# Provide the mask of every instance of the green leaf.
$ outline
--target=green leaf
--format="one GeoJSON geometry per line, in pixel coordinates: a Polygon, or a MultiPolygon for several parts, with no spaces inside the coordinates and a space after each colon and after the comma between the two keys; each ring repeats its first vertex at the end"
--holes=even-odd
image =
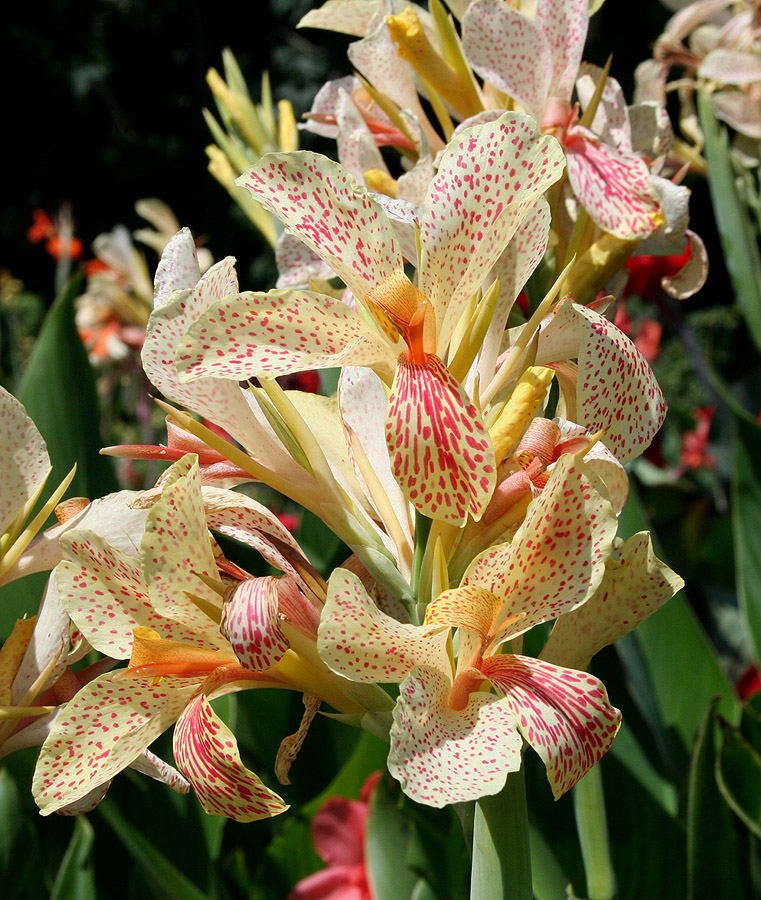
{"type": "Polygon", "coordinates": [[[761,429],[756,423],[748,421],[742,416],[734,414],[734,461],[732,477],[732,518],[735,549],[735,565],[738,596],[752,642],[756,661],[761,661],[761,555],[758,550],[758,537],[761,532],[761,429]]]}
{"type": "Polygon", "coordinates": [[[97,894],[93,860],[94,830],[85,816],[80,816],[75,819],[72,838],[59,868],[49,900],[69,900],[74,897],[78,900],[97,900],[97,894]]]}
{"type": "Polygon", "coordinates": [[[107,799],[97,807],[98,813],[102,816],[118,837],[125,851],[133,860],[140,870],[151,893],[157,900],[209,900],[208,895],[203,892],[194,884],[168,859],[161,853],[143,836],[142,832],[129,823],[121,814],[116,805],[107,799]]]}
{"type": "Polygon", "coordinates": [[[57,485],[76,461],[78,469],[69,491],[70,495],[94,498],[118,489],[111,461],[99,455],[101,445],[99,407],[93,372],[74,322],[75,302],[82,279],[77,277],[71,280],[48,313],[17,395],[45,439],[53,466],[49,485],[57,485]]]}
{"type": "Polygon", "coordinates": [[[562,868],[549,843],[537,828],[529,826],[529,832],[531,859],[533,890],[535,900],[557,900],[565,895],[569,880],[565,875],[562,868]]]}
{"type": "Polygon", "coordinates": [[[709,97],[702,91],[697,91],[697,102],[701,128],[705,137],[704,154],[708,163],[707,174],[713,209],[721,241],[724,261],[732,283],[733,291],[741,307],[751,336],[757,348],[761,351],[761,258],[750,219],[738,193],[729,150],[729,140],[726,128],[719,123],[711,106],[709,97]]]}
{"type": "MultiPolygon", "coordinates": [[[[702,712],[715,695],[720,697],[718,710],[727,720],[736,721],[739,714],[739,704],[732,685],[724,672],[705,632],[682,594],[678,594],[657,612],[639,625],[631,637],[647,667],[647,674],[658,708],[660,719],[667,732],[674,731],[686,749],[690,747],[701,724],[702,712]]],[[[631,483],[629,499],[619,520],[619,533],[624,539],[641,530],[650,530],[650,524],[635,488],[631,483]]],[[[654,535],[654,545],[659,558],[663,557],[654,535]]],[[[638,684],[632,693],[637,694],[638,684]]]]}
{"type": "Polygon", "coordinates": [[[715,768],[719,788],[724,798],[734,812],[757,838],[761,838],[761,755],[746,739],[739,730],[725,722],[721,722],[722,738],[715,768]]]}
{"type": "Polygon", "coordinates": [[[17,785],[7,769],[3,768],[0,772],[0,869],[3,879],[10,877],[14,854],[14,846],[19,835],[23,820],[23,814],[17,785]]]}
{"type": "Polygon", "coordinates": [[[388,778],[381,778],[373,794],[366,830],[365,845],[368,877],[375,900],[411,900],[419,879],[417,874],[409,865],[407,857],[411,831],[411,821],[399,807],[397,793],[393,791],[388,778]]]}
{"type": "Polygon", "coordinates": [[[687,820],[687,900],[732,900],[744,896],[744,887],[739,872],[740,854],[732,817],[717,785],[715,773],[716,762],[714,737],[716,702],[712,702],[706,711],[693,753],[689,774],[687,820]]]}

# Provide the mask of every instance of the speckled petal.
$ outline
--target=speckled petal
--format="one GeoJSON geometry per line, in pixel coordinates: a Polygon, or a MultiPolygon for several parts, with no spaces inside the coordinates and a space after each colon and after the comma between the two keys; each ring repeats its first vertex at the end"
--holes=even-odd
{"type": "Polygon", "coordinates": [[[64,558],[55,571],[61,602],[84,637],[94,649],[114,659],[130,658],[134,627],[145,626],[158,632],[162,637],[186,642],[196,646],[206,646],[206,638],[184,625],[166,618],[155,611],[141,569],[136,560],[111,547],[103,538],[88,530],[78,529],[63,535],[61,541],[64,558]]]}
{"type": "Polygon", "coordinates": [[[144,575],[154,609],[162,615],[207,636],[209,645],[220,648],[225,645],[216,625],[185,593],[190,593],[219,608],[219,595],[202,581],[199,575],[217,579],[218,574],[205,517],[201,488],[201,479],[197,457],[189,453],[173,465],[166,474],[161,496],[149,511],[141,547],[141,561],[144,575]]]}
{"type": "Polygon", "coordinates": [[[537,23],[520,13],[502,0],[474,0],[463,19],[463,44],[465,53],[474,70],[484,79],[516,100],[525,110],[536,118],[541,120],[548,99],[552,74],[552,52],[537,23]]]}
{"type": "Polygon", "coordinates": [[[288,558],[296,557],[308,565],[308,561],[293,536],[272,512],[257,501],[241,493],[209,487],[204,487],[203,494],[208,526],[212,529],[254,548],[269,563],[281,571],[293,576],[301,583],[301,579],[288,558]]]}
{"type": "Polygon", "coordinates": [[[568,130],[563,143],[566,149],[568,177],[575,194],[596,224],[605,231],[624,240],[640,240],[653,233],[660,222],[660,206],[650,182],[649,170],[643,160],[636,154],[617,149],[604,143],[590,131],[579,125],[568,130]]]}
{"type": "MultiPolygon", "coordinates": [[[[612,506],[617,515],[621,512],[628,496],[629,486],[627,473],[623,466],[605,445],[601,442],[596,442],[584,457],[585,465],[590,472],[598,476],[604,484],[612,506]]],[[[558,440],[558,445],[575,438],[584,438],[589,439],[590,435],[583,427],[561,418],[554,419],[560,429],[560,436],[558,440]]]]}
{"type": "Polygon", "coordinates": [[[229,641],[242,666],[253,671],[261,671],[270,667],[280,660],[289,646],[280,629],[278,617],[278,577],[266,576],[247,580],[226,591],[220,626],[220,631],[229,641]]]}
{"type": "Polygon", "coordinates": [[[152,687],[145,683],[114,681],[110,673],[86,685],[65,708],[56,720],[41,750],[34,775],[32,788],[35,799],[43,815],[47,815],[72,802],[77,801],[127,767],[152,741],[175,721],[192,696],[199,690],[201,679],[163,679],[160,685],[152,687]]]}
{"type": "Polygon", "coordinates": [[[338,89],[336,112],[338,126],[337,145],[337,155],[340,162],[353,176],[359,185],[364,183],[364,172],[373,169],[387,172],[387,166],[379,150],[374,137],[352,96],[345,89],[338,89]]]}
{"type": "Polygon", "coordinates": [[[393,357],[375,329],[365,324],[357,314],[343,303],[325,295],[290,290],[265,293],[246,292],[226,298],[214,304],[193,324],[176,349],[176,364],[182,382],[211,377],[240,381],[259,376],[273,377],[313,369],[336,367],[344,365],[372,365],[385,362],[390,364],[393,357]]]}
{"type": "Polygon", "coordinates": [[[204,810],[209,814],[225,816],[240,822],[249,822],[271,817],[285,811],[288,807],[278,795],[268,789],[255,774],[243,766],[234,735],[214,712],[204,695],[198,695],[187,707],[177,723],[174,734],[174,755],[178,767],[191,783],[204,810]]]}
{"type": "Polygon", "coordinates": [[[608,561],[602,582],[597,590],[584,605],[557,620],[541,655],[546,661],[583,670],[598,651],[622,637],[655,612],[683,586],[683,580],[655,555],[649,533],[641,532],[629,538],[615,557],[608,561]]]}
{"type": "Polygon", "coordinates": [[[592,433],[605,429],[603,441],[623,464],[639,456],[649,445],[664,421],[667,408],[665,398],[646,360],[628,337],[606,318],[588,307],[565,303],[560,306],[540,341],[536,364],[543,365],[568,356],[578,356],[577,409],[576,421],[592,433]]]}
{"type": "Polygon", "coordinates": [[[249,189],[262,204],[280,219],[289,231],[296,234],[321,257],[346,284],[356,297],[364,297],[370,289],[401,266],[401,257],[390,223],[378,205],[341,165],[318,154],[303,151],[287,154],[268,154],[237,180],[238,184],[249,189]]]}
{"type": "Polygon", "coordinates": [[[528,116],[516,113],[506,113],[495,121],[467,129],[449,144],[441,159],[437,175],[432,182],[423,209],[421,232],[422,249],[419,280],[420,290],[432,301],[437,317],[437,344],[440,354],[446,346],[465,306],[473,293],[481,284],[530,210],[549,187],[562,176],[565,158],[559,143],[551,136],[541,134],[535,121],[528,116]]]}
{"type": "Polygon", "coordinates": [[[610,705],[605,689],[600,681],[589,674],[556,666],[524,656],[500,655],[483,660],[482,670],[496,688],[506,699],[515,715],[520,732],[545,763],[548,779],[556,800],[570,789],[608,750],[620,726],[621,713],[610,705]]]}
{"type": "Polygon", "coordinates": [[[572,455],[564,455],[557,463],[544,490],[531,504],[524,522],[510,543],[498,545],[484,552],[468,568],[463,583],[481,586],[505,601],[498,618],[503,621],[511,615],[526,613],[501,636],[502,640],[528,630],[536,624],[551,619],[582,604],[598,586],[604,574],[605,563],[611,553],[617,526],[617,520],[610,503],[594,490],[583,470],[572,455]]]}
{"type": "Polygon", "coordinates": [[[473,584],[445,591],[433,600],[426,609],[425,625],[435,624],[461,628],[478,633],[482,640],[489,634],[495,616],[503,602],[488,590],[473,584]]]}
{"type": "Polygon", "coordinates": [[[496,469],[492,444],[477,408],[438,357],[429,356],[426,365],[416,365],[400,357],[389,401],[386,438],[394,475],[407,499],[429,518],[463,524],[469,514],[477,521],[484,513],[494,490],[496,469]]]}
{"type": "Polygon", "coordinates": [[[0,487],[0,534],[5,532],[26,503],[43,484],[52,468],[45,443],[39,431],[27,414],[22,404],[4,389],[0,387],[0,457],[3,461],[2,487],[0,487]]]}
{"type": "Polygon", "coordinates": [[[539,0],[536,9],[536,24],[540,29],[552,55],[552,77],[549,89],[549,96],[563,100],[570,100],[583,54],[589,22],[589,0],[539,0]]]}
{"type": "Polygon", "coordinates": [[[428,665],[448,673],[453,668],[447,651],[448,629],[439,626],[418,626],[402,624],[379,610],[367,594],[359,578],[348,570],[337,568],[331,575],[328,586],[328,594],[318,633],[318,651],[324,663],[335,672],[355,681],[381,683],[399,683],[405,678],[414,665],[428,665]]]}
{"type": "Polygon", "coordinates": [[[507,774],[520,768],[522,740],[517,730],[515,717],[507,705],[488,693],[472,692],[463,710],[452,710],[447,703],[451,682],[444,674],[426,666],[414,669],[400,687],[400,694],[394,712],[394,721],[390,732],[391,744],[388,760],[389,771],[401,784],[403,791],[415,801],[433,807],[472,800],[499,792],[505,783],[507,774]]]}
{"type": "MultiPolygon", "coordinates": [[[[607,77],[595,116],[589,128],[604,141],[620,149],[628,151],[632,150],[630,125],[628,109],[621,86],[614,78],[607,77]]],[[[579,71],[579,76],[576,81],[576,87],[582,109],[586,109],[595,92],[604,70],[599,67],[584,63],[579,71]]]]}

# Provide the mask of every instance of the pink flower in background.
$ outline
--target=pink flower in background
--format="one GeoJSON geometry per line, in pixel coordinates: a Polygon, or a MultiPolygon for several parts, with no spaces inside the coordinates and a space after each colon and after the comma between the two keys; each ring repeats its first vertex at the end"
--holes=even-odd
{"type": "Polygon", "coordinates": [[[374,900],[367,876],[364,845],[365,829],[369,811],[369,799],[380,775],[379,771],[369,777],[362,788],[360,800],[356,801],[338,797],[331,798],[319,809],[312,822],[312,837],[315,848],[328,867],[298,882],[288,896],[288,900],[374,900]]]}
{"type": "Polygon", "coordinates": [[[706,407],[693,409],[693,416],[696,422],[695,429],[682,435],[681,456],[681,462],[685,468],[695,470],[705,467],[711,469],[716,468],[716,459],[708,449],[708,441],[711,424],[715,411],[714,407],[706,407]]]}

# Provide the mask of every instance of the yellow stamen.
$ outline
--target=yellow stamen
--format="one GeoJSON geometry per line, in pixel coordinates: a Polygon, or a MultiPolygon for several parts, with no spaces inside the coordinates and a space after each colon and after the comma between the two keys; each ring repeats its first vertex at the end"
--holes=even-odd
{"type": "Polygon", "coordinates": [[[383,194],[392,198],[396,198],[397,194],[397,181],[391,175],[379,169],[370,169],[364,172],[364,179],[368,190],[383,194]]]}

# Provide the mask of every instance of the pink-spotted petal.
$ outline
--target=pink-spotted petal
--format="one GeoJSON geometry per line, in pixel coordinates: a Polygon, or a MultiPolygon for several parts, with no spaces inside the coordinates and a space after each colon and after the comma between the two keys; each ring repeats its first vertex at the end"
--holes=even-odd
{"type": "Polygon", "coordinates": [[[55,571],[61,602],[86,641],[95,649],[113,659],[128,659],[131,654],[134,627],[143,626],[151,628],[165,638],[183,641],[195,646],[207,646],[207,638],[181,623],[165,618],[154,609],[141,569],[136,560],[111,547],[103,538],[88,530],[80,529],[62,535],[61,542],[64,558],[55,571]]]}
{"type": "Polygon", "coordinates": [[[212,529],[243,543],[258,551],[266,561],[279,570],[294,577],[301,584],[301,578],[290,560],[295,559],[308,566],[309,564],[294,537],[271,511],[255,500],[237,492],[208,487],[203,489],[204,502],[208,526],[212,529]]]}
{"type": "Polygon", "coordinates": [[[502,0],[474,0],[463,19],[463,43],[465,54],[473,68],[481,77],[514,99],[529,113],[541,121],[548,100],[552,75],[552,52],[538,24],[513,8],[502,0]]]}
{"type": "Polygon", "coordinates": [[[199,690],[201,679],[165,679],[154,688],[143,682],[113,680],[114,676],[110,674],[91,682],[78,692],[57,718],[42,747],[33,778],[32,791],[43,815],[47,815],[72,802],[76,802],[123,770],[175,721],[194,694],[199,690]]]}
{"type": "MultiPolygon", "coordinates": [[[[621,86],[614,78],[607,77],[597,111],[589,128],[606,143],[626,151],[632,151],[631,132],[628,109],[621,86]]],[[[576,81],[576,87],[582,109],[586,109],[596,90],[604,71],[599,67],[584,63],[579,71],[579,76],[576,81]]]]}
{"type": "MultiPolygon", "coordinates": [[[[621,512],[627,499],[629,490],[628,477],[623,466],[603,443],[597,441],[585,455],[584,459],[587,470],[600,478],[604,484],[611,504],[617,515],[621,512]]],[[[559,417],[554,420],[561,430],[557,445],[556,454],[562,450],[565,443],[577,439],[589,441],[590,435],[583,427],[565,419],[559,417]]],[[[583,444],[570,444],[565,452],[582,449],[583,444]]]]}
{"type": "Polygon", "coordinates": [[[435,807],[472,800],[499,792],[505,783],[508,772],[520,770],[522,741],[517,729],[515,717],[507,705],[488,693],[472,692],[464,709],[452,710],[447,702],[452,682],[439,671],[426,667],[417,667],[401,685],[390,734],[391,744],[388,760],[388,771],[399,781],[405,794],[420,803],[435,807]]]}
{"type": "Polygon", "coordinates": [[[761,80],[761,61],[755,52],[745,52],[719,47],[710,52],[701,63],[696,74],[698,78],[713,80],[723,84],[746,86],[761,80]]]}
{"type": "Polygon", "coordinates": [[[509,112],[495,121],[467,129],[451,142],[442,156],[437,174],[431,184],[423,209],[421,228],[420,290],[431,300],[437,315],[437,348],[446,348],[465,306],[499,258],[510,240],[541,196],[562,175],[565,158],[559,143],[551,136],[541,134],[535,121],[527,115],[509,112]]]}
{"type": "Polygon", "coordinates": [[[378,332],[341,301],[308,291],[247,292],[223,299],[212,306],[192,325],[176,351],[177,369],[182,382],[211,377],[240,381],[259,376],[273,377],[313,369],[358,365],[392,364],[393,356],[378,332]]]}
{"type": "Polygon", "coordinates": [[[221,649],[225,645],[216,625],[186,594],[190,593],[219,608],[219,595],[204,582],[200,576],[217,579],[218,573],[204,514],[199,465],[195,455],[189,453],[173,465],[167,472],[160,498],[149,511],[141,547],[141,561],[153,608],[162,615],[207,636],[209,645],[221,649]]]}
{"type": "Polygon", "coordinates": [[[4,533],[11,525],[15,517],[45,481],[51,469],[51,465],[45,443],[38,429],[27,415],[22,404],[4,389],[0,387],[0,457],[3,461],[2,486],[0,490],[0,534],[4,533]]]}
{"type": "Polygon", "coordinates": [[[336,114],[338,127],[337,144],[337,157],[343,167],[353,175],[358,184],[364,183],[364,173],[369,170],[377,170],[387,173],[388,169],[377,145],[374,137],[354,99],[345,89],[339,89],[337,99],[336,114]]]}
{"type": "Polygon", "coordinates": [[[655,555],[649,533],[641,532],[632,536],[607,564],[604,577],[597,590],[584,605],[557,620],[541,655],[548,662],[579,669],[585,669],[594,655],[604,647],[622,637],[655,612],[683,586],[683,580],[655,555]]]}
{"type": "Polygon", "coordinates": [[[483,660],[482,671],[505,698],[515,716],[519,731],[544,762],[553,794],[557,799],[572,787],[608,750],[620,726],[621,716],[619,711],[610,705],[605,688],[600,681],[589,674],[561,667],[523,656],[501,655],[483,660]]]}
{"type": "Polygon", "coordinates": [[[580,605],[595,591],[604,575],[605,563],[611,552],[618,522],[610,503],[595,490],[586,476],[583,464],[568,454],[560,458],[541,494],[531,502],[526,518],[510,543],[498,545],[484,552],[468,568],[463,583],[483,587],[504,601],[497,623],[517,614],[525,614],[500,635],[500,641],[524,632],[535,625],[553,618],[580,605]]]}
{"type": "Polygon", "coordinates": [[[243,667],[255,671],[262,671],[271,667],[280,660],[289,646],[280,629],[278,617],[278,577],[265,576],[247,580],[228,590],[225,595],[220,630],[229,642],[243,667]]]}
{"type": "Polygon", "coordinates": [[[178,767],[191,783],[204,810],[209,814],[225,816],[239,822],[249,822],[271,817],[285,811],[289,807],[278,795],[267,788],[259,778],[242,764],[234,735],[214,712],[209,702],[203,695],[198,695],[187,707],[177,722],[174,733],[174,755],[178,767]]]}
{"type": "Polygon", "coordinates": [[[311,249],[331,267],[357,297],[364,297],[368,291],[403,264],[393,231],[385,215],[373,199],[341,165],[318,154],[303,151],[287,154],[268,154],[236,181],[245,187],[293,233],[298,235],[311,249]]]}
{"type": "Polygon", "coordinates": [[[145,750],[130,764],[130,768],[166,785],[177,793],[186,794],[190,791],[190,783],[172,766],[149,750],[145,750]]]}
{"type": "Polygon", "coordinates": [[[434,624],[464,629],[478,634],[481,640],[485,639],[491,629],[494,618],[503,602],[488,590],[472,583],[443,592],[428,605],[425,615],[425,625],[434,624]]]}
{"type": "Polygon", "coordinates": [[[339,568],[332,573],[328,585],[328,593],[318,633],[318,650],[321,658],[330,669],[354,681],[378,683],[397,683],[402,681],[415,665],[427,665],[445,672],[451,672],[452,666],[447,650],[448,630],[439,625],[431,626],[418,626],[402,624],[379,610],[368,595],[359,578],[347,570],[339,568]]]}
{"type": "Polygon", "coordinates": [[[586,128],[575,126],[569,129],[563,142],[567,157],[568,177],[575,194],[596,224],[605,231],[624,240],[641,240],[654,232],[661,218],[659,202],[650,182],[649,170],[643,160],[636,154],[617,149],[604,143],[586,128]]]}
{"type": "Polygon", "coordinates": [[[536,364],[543,365],[571,356],[578,356],[577,408],[576,421],[592,434],[604,429],[603,441],[622,464],[639,456],[649,445],[664,421],[667,408],[665,399],[648,363],[630,339],[606,318],[590,308],[564,302],[558,309],[540,340],[536,364]]]}
{"type": "Polygon", "coordinates": [[[570,100],[576,78],[582,58],[587,34],[589,19],[589,0],[538,0],[536,11],[536,23],[550,49],[552,60],[552,75],[548,96],[566,101],[570,100]]]}
{"type": "Polygon", "coordinates": [[[429,356],[425,365],[416,365],[400,357],[389,401],[386,428],[386,438],[394,475],[407,499],[421,512],[431,518],[463,525],[469,514],[477,521],[486,510],[495,486],[496,468],[493,448],[479,412],[464,390],[437,356],[429,356]]]}

